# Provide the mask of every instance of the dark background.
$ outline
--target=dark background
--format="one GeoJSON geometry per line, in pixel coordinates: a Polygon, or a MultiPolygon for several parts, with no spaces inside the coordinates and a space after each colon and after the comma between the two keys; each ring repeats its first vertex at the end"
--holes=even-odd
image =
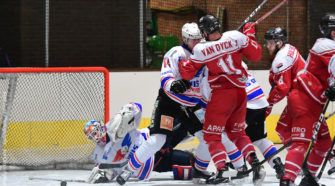
{"type": "MultiPolygon", "coordinates": [[[[148,70],[141,63],[146,60],[145,43],[146,38],[141,41],[140,33],[146,34],[145,22],[154,20],[155,31],[162,35],[172,34],[180,39],[180,28],[185,22],[196,21],[202,12],[216,14],[219,6],[226,11],[223,20],[225,29],[235,29],[245,17],[259,4],[262,0],[238,0],[234,1],[222,0],[142,0],[50,0],[49,67],[62,66],[104,66],[112,70],[148,70]],[[140,6],[145,9],[144,14],[140,18],[140,6]],[[142,19],[144,26],[139,24],[142,19]]],[[[42,67],[46,66],[45,57],[45,1],[27,0],[0,0],[0,48],[7,52],[14,66],[27,67],[42,67]]],[[[305,58],[316,39],[320,36],[318,26],[320,18],[323,13],[331,11],[335,12],[334,7],[334,0],[324,0],[320,1],[310,0],[290,0],[288,5],[281,8],[258,26],[257,38],[262,43],[264,32],[271,26],[279,26],[288,27],[289,33],[289,42],[297,47],[305,58]]],[[[262,62],[256,65],[252,65],[250,69],[266,69],[270,66],[265,53],[262,62]]],[[[280,2],[280,0],[274,0],[269,2],[259,14],[260,16],[280,2]]]]}

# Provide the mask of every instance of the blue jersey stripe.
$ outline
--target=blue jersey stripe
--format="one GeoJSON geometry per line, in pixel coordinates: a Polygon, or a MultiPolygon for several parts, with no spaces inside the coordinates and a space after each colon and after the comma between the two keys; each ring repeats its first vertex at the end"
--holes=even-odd
{"type": "Polygon", "coordinates": [[[147,139],[146,133],[141,133],[141,134],[146,141],[147,139]]]}
{"type": "Polygon", "coordinates": [[[247,97],[248,101],[252,100],[257,97],[264,94],[262,89],[260,88],[256,90],[247,95],[247,97]]]}
{"type": "Polygon", "coordinates": [[[146,162],[144,166],[143,170],[140,176],[139,177],[140,180],[144,180],[146,176],[148,173],[148,171],[150,171],[151,164],[152,162],[150,157],[146,162]]]}
{"type": "Polygon", "coordinates": [[[240,157],[241,156],[241,152],[239,151],[234,152],[236,153],[230,154],[228,155],[229,159],[233,161],[234,160],[240,157]]]}
{"type": "Polygon", "coordinates": [[[210,163],[206,163],[201,161],[197,159],[195,159],[195,163],[201,167],[203,167],[207,168],[209,164],[210,163]]]}
{"type": "Polygon", "coordinates": [[[275,146],[271,147],[271,148],[265,155],[264,153],[264,158],[267,158],[277,152],[277,148],[275,146]]]}
{"type": "Polygon", "coordinates": [[[135,155],[133,155],[132,157],[131,155],[130,162],[134,167],[135,168],[137,169],[140,168],[141,164],[138,162],[137,161],[135,157],[135,155]]]}
{"type": "Polygon", "coordinates": [[[164,88],[164,85],[168,80],[172,78],[173,77],[164,77],[161,81],[161,88],[165,89],[164,88]]]}
{"type": "Polygon", "coordinates": [[[203,100],[199,99],[200,98],[186,96],[182,94],[176,94],[169,92],[167,92],[168,95],[172,97],[172,99],[174,98],[178,100],[179,98],[182,102],[183,101],[191,103],[195,103],[196,104],[201,102],[203,100]]]}

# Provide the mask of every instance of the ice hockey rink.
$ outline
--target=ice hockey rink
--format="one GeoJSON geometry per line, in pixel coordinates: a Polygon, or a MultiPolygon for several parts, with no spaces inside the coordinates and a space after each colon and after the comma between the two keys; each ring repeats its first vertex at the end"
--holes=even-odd
{"type": "MultiPolygon", "coordinates": [[[[0,178],[1,176],[0,185],[3,186],[60,186],[61,180],[67,181],[67,186],[71,186],[92,185],[84,182],[87,178],[90,173],[90,170],[48,170],[28,171],[24,170],[14,171],[0,171],[0,178]]],[[[150,181],[141,181],[129,180],[126,185],[154,186],[165,186],[188,185],[193,185],[192,181],[181,181],[173,180],[172,172],[161,173],[153,172],[152,176],[150,181]]],[[[265,186],[278,186],[279,182],[275,176],[275,172],[266,162],[264,165],[267,174],[264,181],[262,185],[265,186]]],[[[331,186],[335,185],[335,176],[328,176],[326,171],[330,168],[328,164],[321,178],[320,183],[331,186]]],[[[243,180],[225,184],[218,184],[221,185],[239,185],[252,186],[252,175],[243,180]]],[[[94,184],[95,186],[118,185],[117,183],[105,183],[103,184],[94,184]]],[[[284,149],[284,152],[279,153],[280,157],[284,160],[286,152],[284,149]]],[[[301,177],[297,177],[296,184],[300,182],[301,177]]],[[[214,166],[210,164],[209,170],[213,170],[214,166]]],[[[278,149],[280,146],[278,144],[278,149]]],[[[263,157],[259,155],[258,157],[263,157]]]]}

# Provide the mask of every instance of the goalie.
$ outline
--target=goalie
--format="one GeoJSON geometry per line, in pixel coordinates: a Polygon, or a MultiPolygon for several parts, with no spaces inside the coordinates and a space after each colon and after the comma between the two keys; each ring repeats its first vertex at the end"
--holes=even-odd
{"type": "MultiPolygon", "coordinates": [[[[149,136],[149,128],[144,128],[139,130],[137,129],[141,120],[142,106],[138,103],[128,103],[122,107],[120,111],[110,121],[105,124],[92,120],[86,123],[84,127],[84,134],[97,145],[93,154],[93,159],[97,164],[93,169],[87,181],[89,183],[104,183],[111,182],[114,178],[120,174],[133,154],[137,149],[149,136]]],[[[152,156],[142,165],[140,169],[132,175],[133,178],[137,178],[140,180],[147,180],[153,170],[160,172],[171,171],[173,165],[189,166],[191,170],[191,162],[194,156],[190,153],[172,149],[177,144],[175,139],[171,139],[166,142],[162,149],[155,154],[156,159],[152,156]]],[[[185,175],[185,179],[190,179],[190,173],[189,176],[185,175]]],[[[186,133],[181,135],[181,136],[186,135],[186,133]]],[[[181,140],[179,142],[183,139],[181,138],[177,138],[181,140]]]]}

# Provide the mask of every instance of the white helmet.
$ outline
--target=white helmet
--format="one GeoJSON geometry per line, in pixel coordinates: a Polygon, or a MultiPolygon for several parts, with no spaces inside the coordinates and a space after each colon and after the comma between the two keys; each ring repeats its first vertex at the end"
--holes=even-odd
{"type": "Polygon", "coordinates": [[[186,43],[187,43],[188,39],[202,39],[202,35],[199,28],[198,29],[198,25],[196,23],[192,22],[193,23],[187,23],[183,25],[182,30],[182,34],[183,42],[186,43]]]}

